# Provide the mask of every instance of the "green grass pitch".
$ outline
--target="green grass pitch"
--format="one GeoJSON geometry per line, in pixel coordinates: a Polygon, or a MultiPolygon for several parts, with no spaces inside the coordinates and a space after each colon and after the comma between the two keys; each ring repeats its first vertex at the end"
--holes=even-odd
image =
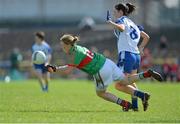
{"type": "MultiPolygon", "coordinates": [[[[94,85],[92,81],[80,80],[52,80],[49,88],[49,92],[45,93],[41,92],[40,88],[36,80],[30,80],[26,81],[19,81],[6,84],[0,82],[0,122],[48,122],[68,122],[89,123],[93,122],[112,123],[126,122],[131,123],[135,122],[140,123],[158,122],[163,123],[164,122],[170,123],[175,122],[180,123],[180,84],[160,83],[138,83],[139,88],[148,92],[151,93],[150,105],[148,110],[145,113],[142,108],[141,102],[139,99],[140,111],[138,112],[122,112],[121,108],[117,105],[103,100],[96,96],[95,91],[94,85]]],[[[112,85],[107,89],[122,98],[130,100],[130,96],[121,92],[115,90],[112,85]]]]}

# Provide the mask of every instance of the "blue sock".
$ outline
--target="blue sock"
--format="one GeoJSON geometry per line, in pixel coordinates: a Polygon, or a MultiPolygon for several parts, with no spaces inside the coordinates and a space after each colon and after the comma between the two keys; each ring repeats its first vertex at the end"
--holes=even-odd
{"type": "Polygon", "coordinates": [[[46,86],[42,87],[42,91],[47,92],[48,90],[48,85],[44,85],[46,86]]]}
{"type": "Polygon", "coordinates": [[[132,97],[132,108],[138,108],[138,101],[137,97],[133,96],[132,97]]]}
{"type": "Polygon", "coordinates": [[[48,91],[48,85],[46,83],[44,90],[45,88],[45,91],[48,91]]]}
{"type": "Polygon", "coordinates": [[[134,96],[136,96],[142,99],[144,99],[144,92],[138,91],[140,90],[135,90],[134,92],[134,96]]]}
{"type": "Polygon", "coordinates": [[[48,89],[48,85],[46,84],[45,88],[48,89]]]}

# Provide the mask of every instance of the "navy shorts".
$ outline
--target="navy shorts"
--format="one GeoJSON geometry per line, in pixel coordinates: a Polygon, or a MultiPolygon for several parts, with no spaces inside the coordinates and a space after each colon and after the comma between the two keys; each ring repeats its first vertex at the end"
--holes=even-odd
{"type": "Polygon", "coordinates": [[[47,73],[47,71],[45,67],[45,64],[34,64],[34,66],[35,70],[43,74],[47,73]]]}
{"type": "Polygon", "coordinates": [[[140,54],[133,53],[125,51],[121,52],[120,51],[117,65],[119,68],[122,68],[124,73],[130,73],[134,70],[135,70],[139,69],[140,65],[140,63],[141,59],[140,54]]]}

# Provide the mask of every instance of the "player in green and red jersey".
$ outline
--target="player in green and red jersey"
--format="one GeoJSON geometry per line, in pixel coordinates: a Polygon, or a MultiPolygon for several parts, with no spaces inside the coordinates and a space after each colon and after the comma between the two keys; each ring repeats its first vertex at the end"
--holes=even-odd
{"type": "MultiPolygon", "coordinates": [[[[69,64],[66,65],[69,66],[75,67],[93,76],[96,84],[96,92],[98,96],[106,100],[117,104],[121,106],[126,110],[130,110],[132,106],[131,103],[125,100],[119,98],[113,94],[109,92],[107,92],[107,88],[112,82],[119,83],[122,85],[127,85],[131,84],[135,81],[151,77],[155,78],[157,80],[162,81],[162,78],[160,74],[154,71],[150,70],[140,73],[129,76],[125,76],[125,74],[118,68],[116,64],[109,59],[104,57],[102,54],[92,52],[86,48],[75,44],[77,43],[75,42],[79,41],[78,37],[70,35],[71,34],[64,34],[60,39],[60,44],[63,50],[67,55],[67,57],[71,59],[70,60],[69,64]]],[[[134,88],[132,86],[128,92],[128,94],[136,96],[142,100],[144,111],[146,111],[148,106],[148,101],[150,97],[151,96],[147,93],[134,88]]],[[[47,65],[46,68],[49,72],[54,72],[57,70],[57,66],[47,65]]]]}

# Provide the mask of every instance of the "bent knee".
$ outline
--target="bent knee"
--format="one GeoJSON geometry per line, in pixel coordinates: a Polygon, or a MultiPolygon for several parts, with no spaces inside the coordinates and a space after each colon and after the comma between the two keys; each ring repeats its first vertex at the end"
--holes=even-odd
{"type": "Polygon", "coordinates": [[[103,97],[105,93],[105,91],[96,91],[96,95],[100,97],[103,97]]]}
{"type": "Polygon", "coordinates": [[[123,86],[125,85],[118,83],[116,83],[115,86],[116,89],[119,90],[123,89],[123,86]]]}

